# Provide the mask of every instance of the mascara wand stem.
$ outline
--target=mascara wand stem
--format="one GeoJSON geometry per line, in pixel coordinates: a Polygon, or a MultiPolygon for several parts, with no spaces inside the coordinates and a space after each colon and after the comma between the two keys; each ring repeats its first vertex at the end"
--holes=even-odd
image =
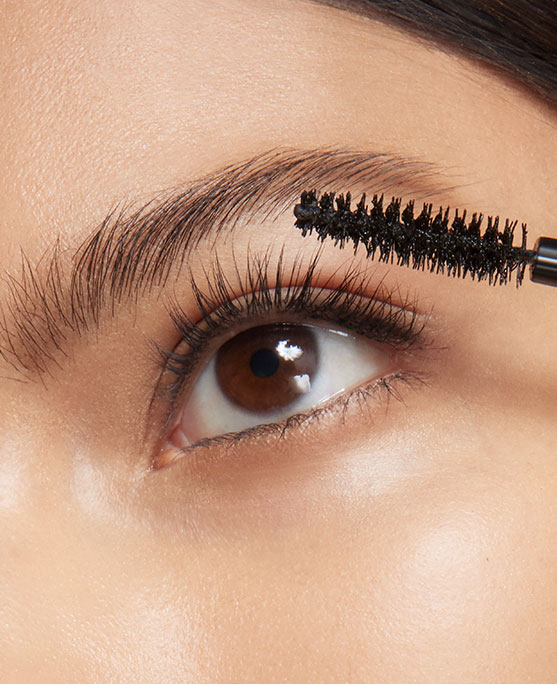
{"type": "Polygon", "coordinates": [[[531,263],[530,274],[530,279],[534,282],[557,287],[557,239],[554,238],[542,237],[537,242],[534,249],[534,256],[531,263]]]}

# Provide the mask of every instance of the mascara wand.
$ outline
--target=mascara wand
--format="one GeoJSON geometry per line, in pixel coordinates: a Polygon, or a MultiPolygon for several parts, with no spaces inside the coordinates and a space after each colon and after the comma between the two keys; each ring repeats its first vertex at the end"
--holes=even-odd
{"type": "Polygon", "coordinates": [[[320,197],[316,191],[302,192],[300,203],[295,206],[296,227],[301,229],[303,236],[315,232],[321,240],[329,238],[342,247],[348,242],[353,243],[355,250],[360,243],[366,248],[368,257],[376,256],[380,261],[409,266],[416,269],[462,277],[470,275],[472,279],[487,280],[491,284],[507,284],[515,272],[517,286],[522,283],[526,268],[530,266],[531,281],[557,287],[557,238],[540,237],[532,251],[526,248],[526,225],[522,224],[522,246],[513,246],[514,233],[517,223],[506,220],[503,230],[499,231],[499,218],[488,217],[486,230],[482,234],[480,229],[484,215],[474,213],[467,223],[465,210],[460,216],[457,209],[449,226],[449,209],[432,214],[432,204],[425,204],[420,214],[414,217],[414,201],[409,202],[401,213],[401,200],[394,198],[384,209],[383,197],[373,196],[371,206],[367,207],[364,193],[355,209],[351,209],[351,194],[337,195],[327,192],[320,197]]]}

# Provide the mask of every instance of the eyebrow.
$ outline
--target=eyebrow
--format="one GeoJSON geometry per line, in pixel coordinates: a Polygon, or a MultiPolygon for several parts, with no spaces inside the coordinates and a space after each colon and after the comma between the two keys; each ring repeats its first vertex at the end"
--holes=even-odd
{"type": "Polygon", "coordinates": [[[282,148],[267,151],[246,160],[223,167],[188,184],[159,194],[138,208],[113,207],[99,226],[72,248],[62,250],[59,236],[38,263],[33,264],[23,251],[19,273],[6,275],[6,295],[0,303],[0,358],[16,373],[16,377],[2,376],[19,381],[36,380],[56,368],[62,368],[64,359],[79,339],[92,329],[99,328],[103,313],[109,311],[114,316],[119,305],[128,300],[137,301],[155,286],[164,286],[173,269],[179,269],[201,242],[258,221],[271,223],[293,207],[303,190],[344,191],[351,186],[371,188],[375,194],[386,190],[401,194],[411,193],[421,199],[437,195],[445,195],[458,186],[447,184],[443,170],[430,162],[383,152],[368,152],[336,148],[309,150],[282,148]]]}

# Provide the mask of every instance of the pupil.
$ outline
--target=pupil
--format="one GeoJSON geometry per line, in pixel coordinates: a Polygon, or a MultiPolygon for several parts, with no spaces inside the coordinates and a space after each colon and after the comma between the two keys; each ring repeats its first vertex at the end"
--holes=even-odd
{"type": "Polygon", "coordinates": [[[251,371],[256,377],[263,378],[267,378],[273,376],[279,368],[279,364],[280,362],[277,354],[273,351],[269,349],[264,348],[258,350],[252,354],[249,363],[251,371]]]}

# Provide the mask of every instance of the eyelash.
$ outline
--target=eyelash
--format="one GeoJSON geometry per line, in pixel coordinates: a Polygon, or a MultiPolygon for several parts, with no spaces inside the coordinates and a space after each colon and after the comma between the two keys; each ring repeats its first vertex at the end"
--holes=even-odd
{"type": "MultiPolygon", "coordinates": [[[[161,363],[161,376],[173,378],[171,382],[161,383],[157,392],[164,396],[170,407],[166,422],[170,422],[185,387],[219,340],[231,339],[230,331],[263,324],[272,316],[283,315],[300,322],[316,321],[330,323],[401,351],[420,349],[428,346],[424,333],[426,322],[423,315],[416,312],[416,302],[407,298],[397,305],[393,304],[393,293],[385,291],[382,284],[371,288],[371,276],[360,268],[350,268],[332,288],[336,273],[324,280],[319,267],[322,253],[319,249],[306,266],[298,256],[290,269],[285,264],[282,250],[274,267],[270,255],[247,255],[245,274],[241,273],[238,263],[234,258],[235,284],[231,283],[217,258],[209,274],[205,272],[202,286],[190,272],[190,284],[198,314],[198,322],[194,321],[174,299],[167,310],[181,341],[172,351],[156,346],[161,363]],[[187,351],[175,351],[185,346],[187,351]]],[[[281,423],[256,426],[234,434],[209,438],[189,448],[225,441],[237,442],[245,436],[274,430],[283,434],[290,427],[332,410],[326,405],[302,414],[293,415],[281,423]]],[[[399,398],[393,382],[423,382],[419,373],[404,371],[373,382],[387,390],[389,395],[399,398]]],[[[345,408],[354,397],[365,398],[371,393],[371,388],[361,387],[345,395],[345,408]]]]}

